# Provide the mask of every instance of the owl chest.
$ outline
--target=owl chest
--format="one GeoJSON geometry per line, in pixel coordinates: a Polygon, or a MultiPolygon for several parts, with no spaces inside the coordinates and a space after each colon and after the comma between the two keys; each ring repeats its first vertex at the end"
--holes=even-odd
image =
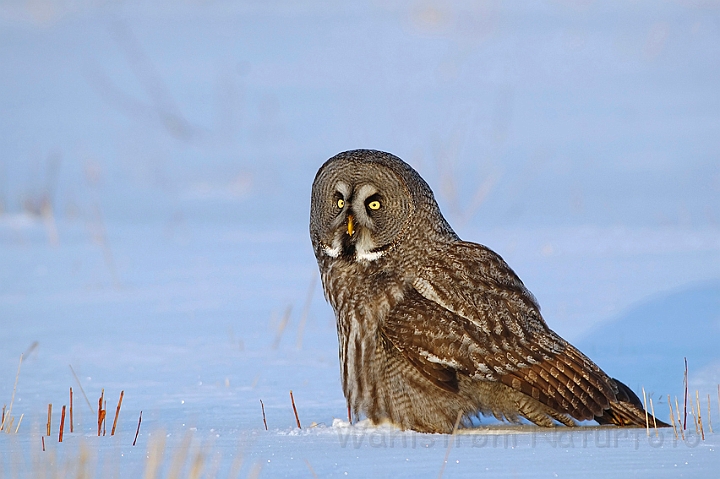
{"type": "Polygon", "coordinates": [[[363,404],[369,401],[374,389],[379,366],[378,357],[382,345],[379,341],[379,335],[382,325],[390,312],[402,300],[409,285],[404,281],[385,274],[363,274],[359,271],[345,271],[341,273],[330,271],[323,278],[326,294],[335,312],[337,323],[338,341],[343,387],[346,396],[351,404],[359,409],[363,409],[363,404]]]}
{"type": "Polygon", "coordinates": [[[329,268],[323,275],[323,283],[327,298],[336,313],[339,333],[347,334],[353,329],[359,328],[368,333],[375,333],[394,306],[403,299],[407,289],[411,287],[408,281],[389,274],[383,270],[371,272],[359,265],[354,267],[338,268],[329,268]]]}

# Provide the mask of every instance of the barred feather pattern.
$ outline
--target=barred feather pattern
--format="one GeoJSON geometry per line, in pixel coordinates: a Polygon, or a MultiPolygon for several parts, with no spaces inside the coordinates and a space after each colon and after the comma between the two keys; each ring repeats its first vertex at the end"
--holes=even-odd
{"type": "Polygon", "coordinates": [[[603,424],[645,426],[645,413],[636,395],[622,383],[609,377],[593,362],[549,328],[542,317],[537,301],[501,257],[483,245],[461,241],[443,218],[429,187],[411,167],[392,155],[370,150],[356,150],[333,157],[320,169],[313,185],[310,233],[326,297],[335,311],[343,392],[355,417],[364,415],[377,423],[389,421],[405,429],[427,432],[451,432],[459,413],[466,425],[474,415],[483,414],[515,422],[523,418],[541,426],[574,425],[576,420],[594,419],[603,424]],[[379,213],[366,208],[371,194],[386,208],[379,213]]]}

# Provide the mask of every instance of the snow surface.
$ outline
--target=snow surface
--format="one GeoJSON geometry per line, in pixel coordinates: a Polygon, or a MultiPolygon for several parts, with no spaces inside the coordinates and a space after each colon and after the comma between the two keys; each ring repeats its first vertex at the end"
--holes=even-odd
{"type": "Polygon", "coordinates": [[[0,405],[10,404],[20,355],[25,352],[11,415],[24,417],[17,434],[0,434],[0,477],[74,476],[84,466],[93,477],[152,477],[152,465],[159,463],[159,477],[173,477],[173,466],[192,478],[191,464],[202,462],[205,477],[438,476],[447,454],[444,477],[685,477],[717,477],[720,441],[705,423],[706,440],[700,441],[691,425],[686,441],[676,441],[672,432],[599,428],[542,430],[528,426],[508,427],[486,419],[455,437],[404,433],[386,427],[348,426],[340,386],[334,318],[320,290],[307,232],[310,184],[320,163],[339,151],[360,147],[390,150],[415,166],[434,188],[445,215],[464,239],[484,243],[502,255],[539,299],[548,324],[637,392],[646,389],[660,418],[668,418],[667,395],[682,397],[684,358],[688,357],[691,388],[720,429],[720,157],[720,12],[713,2],[345,2],[89,2],[8,0],[0,6],[0,405]],[[103,387],[111,419],[121,390],[125,392],[116,436],[97,437],[93,411],[103,387]],[[75,431],[58,444],[59,412],[71,386],[75,393],[75,431]],[[42,452],[48,402],[53,404],[53,432],[42,452]],[[297,430],[288,391],[293,391],[303,429],[297,430]],[[136,447],[132,446],[140,410],[143,418],[136,447]],[[260,400],[264,402],[269,430],[263,428],[260,400]],[[86,404],[70,365],[93,406],[86,404]]]}

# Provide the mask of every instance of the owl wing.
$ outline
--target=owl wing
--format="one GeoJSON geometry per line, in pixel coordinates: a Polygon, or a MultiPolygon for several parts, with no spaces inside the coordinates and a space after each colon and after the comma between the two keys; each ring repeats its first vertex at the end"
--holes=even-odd
{"type": "Polygon", "coordinates": [[[389,316],[382,329],[383,334],[424,376],[443,389],[457,391],[457,375],[462,374],[478,380],[498,381],[535,399],[556,411],[569,414],[580,421],[602,415],[616,396],[618,386],[587,357],[548,328],[541,315],[536,301],[510,267],[495,253],[481,245],[457,241],[439,255],[440,261],[422,270],[413,284],[414,288],[389,316]]]}

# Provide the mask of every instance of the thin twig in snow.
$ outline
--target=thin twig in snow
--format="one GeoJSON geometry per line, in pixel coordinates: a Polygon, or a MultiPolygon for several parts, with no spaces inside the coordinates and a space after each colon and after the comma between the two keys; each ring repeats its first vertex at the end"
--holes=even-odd
{"type": "Polygon", "coordinates": [[[687,410],[688,388],[689,388],[688,383],[688,364],[686,356],[684,359],[685,368],[684,373],[684,408],[683,429],[686,430],[687,428],[687,410]]]}
{"type": "Polygon", "coordinates": [[[63,405],[61,415],[61,419],[59,433],[59,442],[63,442],[64,428],[65,423],[66,407],[67,406],[63,405]]]}
{"type": "Polygon", "coordinates": [[[285,330],[288,324],[292,310],[292,305],[289,305],[286,309],[284,314],[278,327],[277,333],[274,341],[271,349],[276,349],[278,348],[285,330]]]}
{"type": "Polygon", "coordinates": [[[137,427],[136,432],[132,446],[135,446],[139,433],[142,417],[142,411],[140,411],[140,413],[137,427]]]}
{"type": "Polygon", "coordinates": [[[317,479],[318,477],[318,476],[312,467],[310,463],[307,459],[304,459],[307,466],[311,474],[312,474],[313,478],[317,479]]]}
{"type": "Polygon", "coordinates": [[[23,359],[23,353],[20,356],[18,368],[12,394],[11,399],[10,405],[7,411],[7,414],[3,414],[2,423],[0,423],[0,430],[3,430],[6,421],[7,421],[11,414],[17,387],[21,367],[23,359]]]}
{"type": "Polygon", "coordinates": [[[652,398],[649,399],[651,409],[651,413],[653,418],[654,427],[656,435],[656,437],[659,437],[655,415],[654,407],[652,398]]]}
{"type": "Polygon", "coordinates": [[[69,365],[69,367],[84,397],[89,408],[93,414],[93,416],[96,412],[90,402],[88,397],[85,392],[79,379],[72,366],[73,365],[69,365]]]}
{"type": "Polygon", "coordinates": [[[699,398],[699,392],[700,391],[696,390],[696,397],[697,417],[697,421],[702,440],[705,441],[704,430],[701,415],[701,410],[699,398]]]}
{"type": "Polygon", "coordinates": [[[646,433],[649,438],[650,433],[649,432],[649,421],[648,410],[646,393],[644,389],[644,387],[642,387],[643,399],[643,403],[645,412],[646,426],[646,433]]]}
{"type": "Polygon", "coordinates": [[[18,433],[20,425],[24,416],[24,412],[20,417],[15,431],[16,435],[18,433]]]}
{"type": "Polygon", "coordinates": [[[98,431],[97,433],[98,437],[101,436],[103,420],[104,416],[103,403],[104,391],[104,387],[101,391],[101,393],[100,397],[98,401],[97,423],[98,427],[98,431]]]}
{"type": "Polygon", "coordinates": [[[261,407],[263,420],[265,430],[269,430],[268,429],[265,412],[264,405],[262,400],[260,400],[261,407]]]}
{"type": "Polygon", "coordinates": [[[674,433],[676,439],[678,439],[678,435],[676,427],[674,414],[670,396],[668,393],[668,404],[670,411],[670,418],[674,433]]]}
{"type": "Polygon", "coordinates": [[[678,399],[676,395],[675,400],[675,409],[678,415],[677,419],[681,435],[682,440],[685,441],[684,430],[682,427],[682,424],[679,409],[678,399]]]}
{"type": "Polygon", "coordinates": [[[114,418],[113,425],[111,431],[111,435],[112,437],[115,433],[117,425],[118,418],[122,402],[124,394],[124,390],[122,390],[120,394],[119,401],[116,409],[116,413],[114,418]]]}
{"type": "Polygon", "coordinates": [[[713,430],[711,422],[711,401],[710,394],[708,394],[707,402],[708,408],[708,425],[710,433],[713,433],[713,430]]]}
{"type": "Polygon", "coordinates": [[[301,429],[301,425],[296,407],[292,390],[290,390],[290,396],[293,409],[297,425],[298,428],[301,429]]]}
{"type": "Polygon", "coordinates": [[[31,353],[35,351],[39,345],[39,343],[38,341],[34,341],[26,350],[23,354],[23,357],[28,357],[31,353]]]}
{"type": "Polygon", "coordinates": [[[73,392],[72,387],[70,387],[69,392],[69,414],[70,428],[70,432],[72,433],[74,432],[73,415],[73,392]]]}
{"type": "Polygon", "coordinates": [[[449,441],[448,446],[446,450],[445,456],[437,479],[442,479],[443,474],[447,463],[452,446],[454,443],[455,436],[461,420],[463,414],[461,410],[457,416],[449,441]]]}

